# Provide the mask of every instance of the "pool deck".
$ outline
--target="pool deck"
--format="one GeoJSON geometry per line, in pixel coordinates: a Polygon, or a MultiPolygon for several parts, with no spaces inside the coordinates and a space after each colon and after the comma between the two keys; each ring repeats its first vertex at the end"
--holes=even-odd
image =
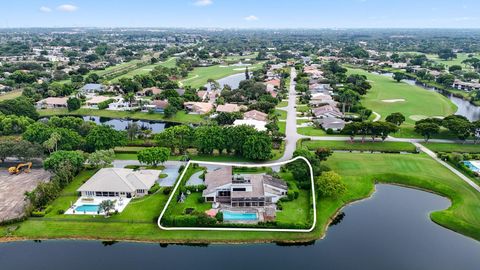
{"type": "Polygon", "coordinates": [[[129,203],[131,200],[131,198],[122,198],[121,202],[120,203],[119,198],[115,197],[80,197],[72,206],[65,211],[65,214],[70,215],[106,215],[103,212],[99,213],[86,212],[76,211],[74,209],[79,206],[84,205],[97,205],[106,200],[115,200],[115,208],[119,213],[123,211],[129,203]]]}

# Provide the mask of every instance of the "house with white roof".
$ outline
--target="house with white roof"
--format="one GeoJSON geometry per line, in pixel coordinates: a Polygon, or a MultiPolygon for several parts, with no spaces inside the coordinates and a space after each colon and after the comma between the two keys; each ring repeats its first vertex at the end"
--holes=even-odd
{"type": "Polygon", "coordinates": [[[265,131],[267,130],[266,125],[267,123],[264,121],[255,120],[251,119],[238,119],[234,121],[233,125],[236,126],[244,125],[251,126],[257,130],[258,131],[265,131]]]}
{"type": "Polygon", "coordinates": [[[126,197],[124,198],[141,197],[147,195],[149,190],[155,183],[161,172],[160,170],[143,170],[135,171],[131,169],[119,168],[102,168],[77,190],[83,197],[126,197]]]}

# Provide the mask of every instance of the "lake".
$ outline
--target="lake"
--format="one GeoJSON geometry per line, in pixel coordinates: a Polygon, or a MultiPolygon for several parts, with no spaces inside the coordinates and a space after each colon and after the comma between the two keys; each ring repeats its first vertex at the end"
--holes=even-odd
{"type": "Polygon", "coordinates": [[[168,245],[133,243],[103,243],[96,241],[51,241],[35,242],[31,241],[0,244],[0,264],[2,269],[67,269],[71,270],[98,269],[113,269],[117,270],[142,268],[147,269],[228,269],[232,270],[241,269],[387,269],[433,269],[437,270],[450,269],[480,269],[480,243],[435,224],[429,218],[429,212],[449,207],[450,202],[446,199],[426,192],[389,185],[377,185],[377,190],[372,198],[356,203],[345,208],[343,218],[337,225],[330,227],[325,238],[305,245],[287,246],[268,244],[190,246],[186,245],[168,245]],[[219,264],[224,267],[214,267],[219,264]]]}
{"type": "MultiPolygon", "coordinates": [[[[239,85],[240,82],[246,79],[245,72],[241,72],[243,73],[240,73],[232,75],[222,78],[216,81],[219,83],[221,90],[225,85],[229,85],[231,88],[232,89],[238,89],[239,85]]],[[[209,92],[210,90],[210,84],[206,84],[205,87],[206,87],[209,92]]]]}
{"type": "Polygon", "coordinates": [[[94,116],[82,116],[83,120],[88,121],[92,121],[98,124],[103,124],[112,126],[116,130],[125,130],[129,123],[137,123],[141,129],[150,129],[154,133],[158,133],[162,132],[166,128],[171,126],[178,125],[177,123],[157,121],[138,120],[122,119],[109,118],[94,116]]]}

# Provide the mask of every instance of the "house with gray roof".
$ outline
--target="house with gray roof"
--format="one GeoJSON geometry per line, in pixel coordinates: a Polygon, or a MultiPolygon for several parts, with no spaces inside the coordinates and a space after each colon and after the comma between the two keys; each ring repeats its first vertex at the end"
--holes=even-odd
{"type": "Polygon", "coordinates": [[[136,197],[140,197],[148,194],[148,190],[154,185],[161,172],[160,170],[143,170],[135,171],[131,169],[119,168],[102,168],[77,190],[83,197],[124,197],[129,198],[136,197]]]}
{"type": "Polygon", "coordinates": [[[251,174],[233,175],[231,166],[227,166],[205,173],[205,185],[208,187],[203,191],[202,195],[207,202],[211,202],[223,204],[233,207],[258,207],[267,206],[275,204],[278,200],[287,195],[288,187],[285,181],[273,177],[265,174],[251,174]]]}
{"type": "Polygon", "coordinates": [[[106,90],[105,86],[101,84],[89,83],[87,84],[85,84],[81,89],[80,87],[80,92],[85,93],[83,94],[88,94],[104,92],[106,90]]]}

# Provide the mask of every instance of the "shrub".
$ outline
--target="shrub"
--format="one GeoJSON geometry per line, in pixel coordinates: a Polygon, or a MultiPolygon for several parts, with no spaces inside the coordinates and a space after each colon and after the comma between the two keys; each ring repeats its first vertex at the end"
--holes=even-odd
{"type": "Polygon", "coordinates": [[[153,194],[157,192],[160,188],[159,184],[157,183],[156,183],[149,189],[148,194],[153,194]]]}
{"type": "Polygon", "coordinates": [[[108,108],[110,103],[113,103],[114,101],[114,99],[109,99],[107,100],[106,100],[102,102],[98,103],[98,109],[102,110],[108,108]]]}
{"type": "Polygon", "coordinates": [[[215,214],[215,219],[219,222],[223,222],[223,213],[221,212],[217,212],[216,216],[215,214]]]}
{"type": "Polygon", "coordinates": [[[185,169],[185,165],[181,165],[178,170],[178,173],[180,173],[185,169]]]}
{"type": "Polygon", "coordinates": [[[62,209],[59,209],[57,212],[57,214],[61,215],[65,213],[66,212],[62,209]]]}
{"type": "Polygon", "coordinates": [[[334,133],[333,129],[329,128],[326,130],[326,134],[330,134],[328,135],[334,134],[334,133]]]}
{"type": "Polygon", "coordinates": [[[162,192],[163,192],[164,195],[167,195],[171,193],[172,189],[171,187],[165,187],[162,192]]]}

